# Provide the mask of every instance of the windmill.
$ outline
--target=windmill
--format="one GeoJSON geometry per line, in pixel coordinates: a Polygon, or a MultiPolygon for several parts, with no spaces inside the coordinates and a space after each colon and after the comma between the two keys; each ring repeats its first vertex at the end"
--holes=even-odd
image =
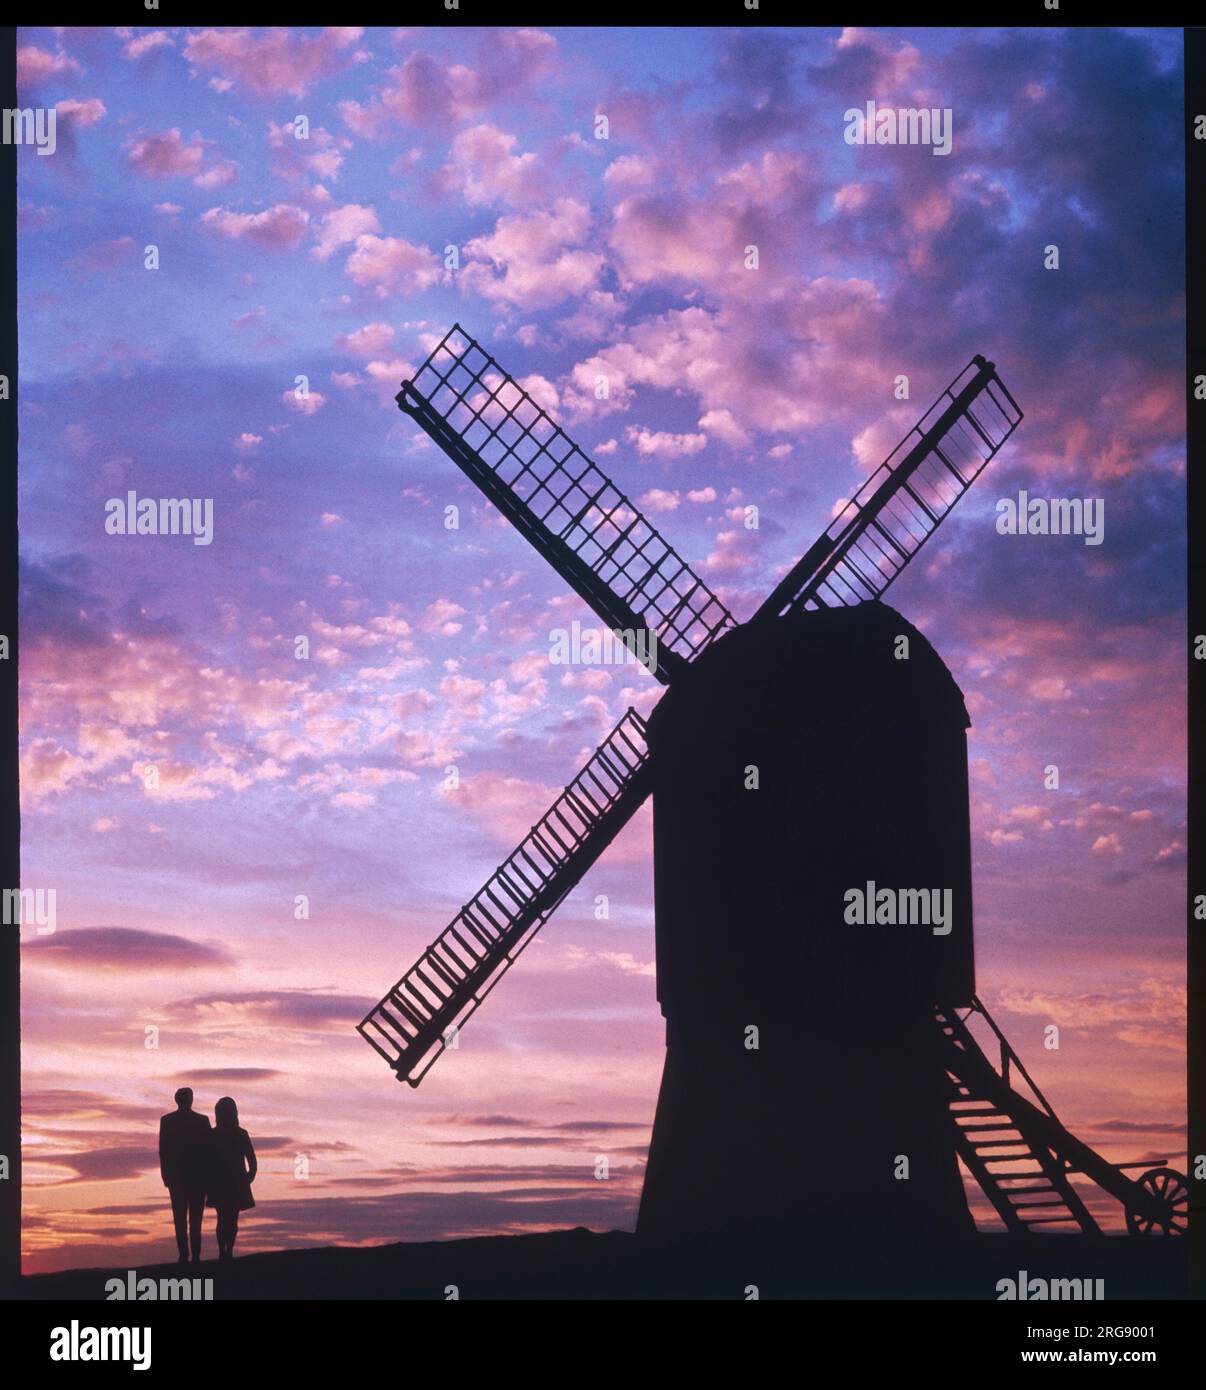
{"type": "Polygon", "coordinates": [[[1023,415],[990,361],[976,355],[742,626],[705,582],[503,367],[457,323],[400,391],[396,401],[614,632],[647,638],[653,673],[668,688],[647,721],[630,708],[531,830],[361,1023],[358,1031],[412,1088],[422,1078],[648,796],[653,795],[658,996],[667,1026],[667,1046],[637,1233],[669,1239],[703,1231],[733,1236],[958,1236],[972,1228],[959,1165],[977,1182],[1009,1233],[1099,1229],[1071,1175],[1081,1174],[1122,1204],[1131,1233],[1183,1233],[1188,1184],[1164,1162],[1112,1165],[1066,1130],[975,992],[965,704],[953,677],[922,634],[880,599],[1016,429],[1023,415]],[[842,914],[843,893],[864,887],[870,904],[886,889],[914,907],[941,888],[950,907],[943,924],[851,924],[842,914]]]}

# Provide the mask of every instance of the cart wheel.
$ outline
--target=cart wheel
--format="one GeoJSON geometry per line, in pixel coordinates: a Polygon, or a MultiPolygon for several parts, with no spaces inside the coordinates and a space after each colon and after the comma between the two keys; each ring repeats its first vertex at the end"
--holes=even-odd
{"type": "Polygon", "coordinates": [[[1127,1209],[1126,1216],[1128,1231],[1132,1234],[1184,1234],[1186,1230],[1188,1203],[1188,1189],[1186,1177],[1172,1168],[1160,1167],[1147,1171],[1137,1181],[1148,1193],[1164,1202],[1166,1210],[1162,1217],[1152,1218],[1127,1209]]]}

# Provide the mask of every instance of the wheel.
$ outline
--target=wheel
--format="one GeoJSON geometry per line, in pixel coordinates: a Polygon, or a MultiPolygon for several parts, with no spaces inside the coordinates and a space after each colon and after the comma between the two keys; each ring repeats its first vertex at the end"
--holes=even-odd
{"type": "Polygon", "coordinates": [[[1160,1167],[1147,1171],[1138,1180],[1139,1185],[1164,1203],[1166,1210],[1163,1216],[1153,1219],[1130,1210],[1126,1212],[1127,1227],[1130,1234],[1184,1234],[1186,1230],[1189,1194],[1187,1180],[1182,1174],[1170,1168],[1160,1167]]]}

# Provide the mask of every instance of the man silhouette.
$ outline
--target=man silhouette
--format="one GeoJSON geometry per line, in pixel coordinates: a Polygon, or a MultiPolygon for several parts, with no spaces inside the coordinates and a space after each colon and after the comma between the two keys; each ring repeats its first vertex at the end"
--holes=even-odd
{"type": "Polygon", "coordinates": [[[201,1259],[202,1229],[211,1138],[211,1128],[208,1118],[192,1111],[193,1095],[191,1088],[183,1087],[175,1091],[176,1110],[160,1118],[159,1149],[161,1176],[170,1196],[180,1263],[187,1264],[190,1246],[194,1264],[201,1259]]]}

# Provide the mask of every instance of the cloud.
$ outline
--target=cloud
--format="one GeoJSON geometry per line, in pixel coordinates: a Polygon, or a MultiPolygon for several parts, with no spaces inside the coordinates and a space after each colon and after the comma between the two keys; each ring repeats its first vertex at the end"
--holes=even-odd
{"type": "Polygon", "coordinates": [[[395,294],[408,295],[427,288],[440,280],[442,272],[435,256],[428,248],[397,237],[382,237],[367,234],[356,236],[355,247],[345,265],[346,272],[356,284],[373,291],[380,298],[395,294]]]}
{"type": "Polygon", "coordinates": [[[674,458],[692,455],[701,451],[708,443],[704,434],[676,434],[663,431],[652,431],[646,428],[629,426],[624,435],[635,447],[638,455],[666,458],[674,458]]]}
{"type": "Polygon", "coordinates": [[[273,170],[277,175],[290,181],[299,181],[306,177],[312,177],[323,182],[336,181],[343,163],[345,151],[351,148],[352,142],[346,138],[338,138],[323,126],[310,127],[305,138],[298,138],[293,122],[280,125],[269,121],[269,145],[273,155],[273,170]]]}
{"type": "Polygon", "coordinates": [[[557,46],[553,36],[533,29],[515,30],[493,30],[480,41],[480,53],[473,68],[462,62],[446,65],[418,49],[407,56],[403,64],[389,68],[386,82],[367,103],[350,99],[339,102],[340,115],[349,128],[365,138],[376,139],[393,127],[446,127],[466,119],[489,106],[525,92],[544,75],[557,46]]]}
{"type": "Polygon", "coordinates": [[[230,160],[210,157],[211,144],[195,133],[186,143],[178,127],[166,131],[133,137],[126,144],[126,165],[142,177],[150,179],[177,177],[190,177],[197,186],[206,189],[228,185],[238,176],[238,165],[230,160]]]}
{"type": "Polygon", "coordinates": [[[307,417],[314,415],[327,403],[327,397],[320,392],[312,389],[300,396],[294,388],[287,388],[281,394],[282,401],[295,411],[307,417]]]}
{"type": "Polygon", "coordinates": [[[196,134],[186,144],[178,128],[172,128],[160,134],[151,134],[131,139],[127,146],[127,163],[134,171],[147,178],[158,178],[195,175],[200,171],[204,156],[204,141],[196,134]]]}
{"type": "Polygon", "coordinates": [[[378,321],[367,324],[356,330],[339,336],[336,341],[336,346],[353,356],[368,359],[380,356],[389,349],[396,331],[390,324],[378,321]]]}
{"type": "Polygon", "coordinates": [[[649,490],[637,498],[638,505],[646,511],[655,512],[664,512],[676,510],[680,502],[680,494],[674,491],[655,488],[649,490]]]}
{"type": "Polygon", "coordinates": [[[496,839],[508,843],[518,843],[547,810],[561,790],[519,777],[482,773],[462,782],[456,790],[444,792],[444,798],[449,804],[466,812],[496,839]]]}
{"type": "Polygon", "coordinates": [[[551,210],[506,214],[499,218],[492,233],[470,239],[465,246],[466,261],[459,277],[464,288],[490,301],[530,309],[550,306],[570,297],[580,297],[595,286],[606,262],[602,254],[584,246],[590,226],[590,211],[585,203],[562,197],[556,200],[551,210]]]}
{"type": "Polygon", "coordinates": [[[174,39],[164,30],[148,31],[140,35],[128,38],[124,45],[123,52],[128,59],[134,60],[161,47],[174,46],[174,39]]]}
{"type": "Polygon", "coordinates": [[[30,953],[32,960],[44,965],[121,973],[144,971],[207,969],[232,966],[234,960],[224,948],[205,944],[180,935],[119,927],[99,927],[78,929],[61,929],[48,936],[37,937],[23,944],[23,950],[30,953]]]}
{"type": "Polygon", "coordinates": [[[179,1084],[220,1084],[229,1082],[250,1083],[261,1081],[274,1080],[286,1074],[277,1069],[258,1067],[217,1067],[215,1068],[198,1068],[172,1076],[168,1079],[179,1084]]]}
{"type": "Polygon", "coordinates": [[[223,81],[237,82],[263,98],[285,95],[302,98],[313,85],[343,72],[358,58],[355,46],[365,32],[360,27],[328,27],[315,37],[293,29],[208,29],[189,34],[184,45],[184,57],[198,69],[216,69],[223,81]]]}
{"type": "Polygon", "coordinates": [[[115,1146],[68,1153],[34,1153],[27,1156],[26,1162],[68,1168],[76,1175],[67,1182],[98,1182],[125,1181],[159,1169],[158,1149],[147,1146],[115,1146]]]}
{"type": "Polygon", "coordinates": [[[59,118],[63,118],[80,127],[87,127],[97,124],[106,115],[106,107],[98,97],[85,100],[67,99],[57,102],[55,108],[59,118]]]}
{"type": "Polygon", "coordinates": [[[1122,853],[1122,845],[1116,832],[1105,835],[1099,836],[1093,841],[1092,850],[1093,855],[1117,855],[1122,853]]]}
{"type": "Polygon", "coordinates": [[[339,248],[367,234],[380,232],[381,224],[373,208],[356,204],[347,204],[329,211],[322,217],[317,230],[317,241],[311,253],[319,260],[326,260],[339,248]]]}
{"type": "Polygon", "coordinates": [[[461,623],[454,621],[467,613],[465,608],[451,600],[441,598],[430,603],[425,610],[421,625],[424,632],[437,633],[443,636],[453,636],[461,631],[461,623]]]}
{"type": "Polygon", "coordinates": [[[1133,986],[1124,986],[1110,992],[1060,993],[1014,988],[998,991],[997,1006],[1012,1013],[1054,1021],[1061,1029],[1072,1030],[1105,1029],[1121,1040],[1136,1045],[1185,1052],[1185,990],[1183,984],[1164,979],[1148,978],[1133,986]]]}
{"type": "Polygon", "coordinates": [[[481,124],[459,132],[453,140],[449,160],[444,170],[444,187],[473,206],[486,206],[502,203],[520,206],[535,199],[544,184],[535,153],[514,154],[518,141],[517,137],[488,124],[481,124]]]}
{"type": "Polygon", "coordinates": [[[24,45],[17,48],[17,80],[19,89],[26,89],[37,86],[49,78],[82,71],[80,64],[61,50],[51,53],[34,45],[24,45]]]}
{"type": "Polygon", "coordinates": [[[217,207],[208,210],[201,216],[201,222],[222,236],[234,240],[246,240],[257,245],[273,249],[290,249],[299,242],[307,227],[310,219],[308,211],[289,204],[279,204],[258,213],[244,213],[217,207]]]}
{"type": "Polygon", "coordinates": [[[169,1006],[168,1012],[173,1018],[230,1023],[243,1016],[275,1024],[322,1031],[360,1021],[377,1001],[366,996],[356,996],[315,989],[263,989],[223,993],[213,993],[181,1000],[169,1006]]]}

